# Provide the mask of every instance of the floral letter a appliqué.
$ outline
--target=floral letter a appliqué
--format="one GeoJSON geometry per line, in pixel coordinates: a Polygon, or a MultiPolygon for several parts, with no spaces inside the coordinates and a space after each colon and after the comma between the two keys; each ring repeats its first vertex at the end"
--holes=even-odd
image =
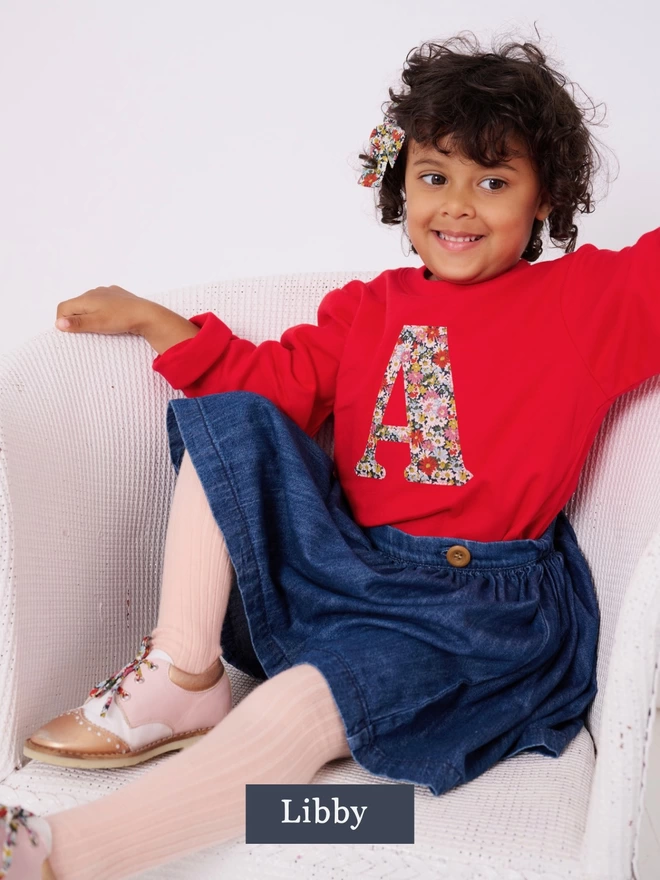
{"type": "Polygon", "coordinates": [[[403,470],[406,481],[446,485],[462,485],[474,476],[464,467],[460,445],[452,376],[449,358],[446,327],[404,325],[392,353],[378,395],[366,448],[354,471],[359,476],[378,479],[386,478],[386,470],[375,459],[377,441],[382,440],[408,443],[410,450],[411,464],[403,470]],[[384,425],[383,418],[399,369],[403,369],[407,420],[407,426],[384,425]]]}

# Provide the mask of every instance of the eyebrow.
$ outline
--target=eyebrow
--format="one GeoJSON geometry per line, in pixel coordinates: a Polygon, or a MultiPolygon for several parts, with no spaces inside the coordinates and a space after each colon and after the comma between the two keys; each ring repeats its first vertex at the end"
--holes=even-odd
{"type": "MultiPolygon", "coordinates": [[[[426,157],[415,160],[412,164],[413,167],[425,164],[433,165],[434,164],[441,165],[443,159],[427,157],[426,157]]],[[[504,168],[518,173],[518,169],[507,163],[501,163],[490,167],[492,168],[504,168]]]]}

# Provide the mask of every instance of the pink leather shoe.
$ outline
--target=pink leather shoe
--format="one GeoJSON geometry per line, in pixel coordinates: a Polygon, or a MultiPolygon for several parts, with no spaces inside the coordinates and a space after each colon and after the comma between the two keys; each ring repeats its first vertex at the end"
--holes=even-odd
{"type": "Polygon", "coordinates": [[[24,741],[23,755],[46,763],[77,768],[107,768],[132,766],[166,752],[190,747],[220,722],[232,708],[232,695],[230,682],[220,657],[206,670],[198,674],[187,673],[174,665],[171,656],[161,649],[151,649],[151,635],[142,638],[142,646],[131,663],[92,689],[84,705],[55,717],[24,741]],[[142,673],[141,665],[147,666],[146,675],[142,673]]]}
{"type": "Polygon", "coordinates": [[[0,846],[2,854],[0,861],[0,880],[41,880],[44,863],[50,854],[52,847],[52,832],[46,820],[19,806],[12,807],[0,803],[0,846]]]}

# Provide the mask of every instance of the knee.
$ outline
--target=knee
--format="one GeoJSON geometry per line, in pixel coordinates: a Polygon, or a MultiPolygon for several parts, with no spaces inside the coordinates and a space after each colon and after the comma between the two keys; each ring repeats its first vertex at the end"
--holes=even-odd
{"type": "Polygon", "coordinates": [[[289,676],[289,682],[299,692],[304,704],[304,711],[308,712],[317,735],[325,747],[326,761],[341,757],[349,757],[351,753],[347,740],[344,724],[330,687],[325,677],[317,667],[309,663],[301,663],[285,671],[289,676]]]}
{"type": "Polygon", "coordinates": [[[238,390],[234,391],[224,392],[223,396],[228,403],[241,408],[241,410],[246,409],[261,411],[266,410],[279,412],[278,408],[272,400],[264,395],[253,391],[238,390]]]}
{"type": "Polygon", "coordinates": [[[252,723],[263,724],[265,711],[271,710],[281,715],[283,724],[291,728],[291,733],[298,738],[308,738],[323,757],[324,762],[351,755],[342,718],[326,679],[316,667],[308,663],[302,663],[286,669],[257,686],[244,701],[246,710],[250,712],[252,723]]]}

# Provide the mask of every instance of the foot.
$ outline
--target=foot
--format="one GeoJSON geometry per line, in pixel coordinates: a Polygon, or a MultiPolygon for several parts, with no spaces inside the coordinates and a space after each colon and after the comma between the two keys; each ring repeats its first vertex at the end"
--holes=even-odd
{"type": "Polygon", "coordinates": [[[41,880],[54,877],[46,859],[52,850],[52,836],[50,827],[46,820],[19,806],[14,807],[0,804],[0,845],[2,853],[0,860],[0,880],[41,880]]]}
{"type": "Polygon", "coordinates": [[[174,665],[171,656],[161,649],[151,649],[152,636],[144,636],[140,649],[131,663],[93,688],[84,704],[53,719],[24,741],[23,754],[45,763],[68,767],[99,768],[124,767],[141,763],[163,753],[190,747],[220,722],[232,708],[231,686],[220,657],[206,670],[198,674],[187,673],[174,665]],[[144,664],[146,675],[141,671],[144,664]]]}

